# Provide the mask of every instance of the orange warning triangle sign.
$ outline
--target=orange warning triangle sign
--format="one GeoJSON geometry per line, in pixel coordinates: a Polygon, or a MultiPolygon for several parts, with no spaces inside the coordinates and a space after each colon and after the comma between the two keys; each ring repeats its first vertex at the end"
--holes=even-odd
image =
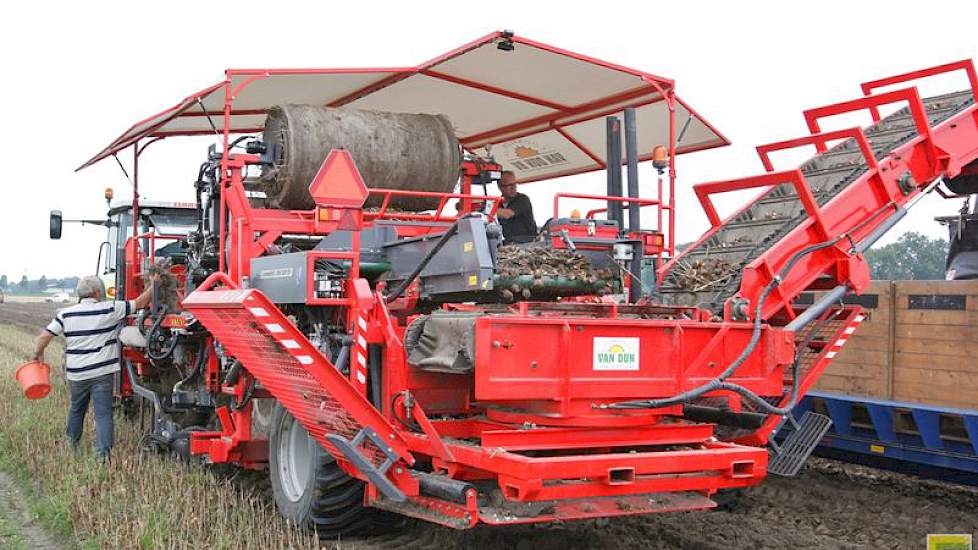
{"type": "Polygon", "coordinates": [[[320,206],[326,206],[352,208],[361,208],[368,195],[368,190],[349,152],[345,150],[333,149],[327,156],[309,187],[309,191],[316,204],[320,206]]]}

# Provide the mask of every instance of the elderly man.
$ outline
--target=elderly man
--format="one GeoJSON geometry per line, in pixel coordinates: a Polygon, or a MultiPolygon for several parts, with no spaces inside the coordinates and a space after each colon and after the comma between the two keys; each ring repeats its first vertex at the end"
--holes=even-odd
{"type": "Polygon", "coordinates": [[[504,171],[498,184],[503,200],[496,213],[503,231],[504,239],[511,242],[529,242],[537,236],[537,228],[530,199],[526,195],[516,191],[515,174],[511,171],[504,171]]]}
{"type": "Polygon", "coordinates": [[[108,458],[113,442],[113,418],[112,414],[114,374],[120,370],[118,335],[121,320],[147,306],[151,299],[151,287],[132,301],[103,301],[104,291],[102,282],[96,276],[86,276],[79,281],[76,291],[81,301],[76,305],[60,310],[51,322],[37,337],[33,360],[43,361],[44,350],[55,336],[64,335],[66,360],[65,367],[70,396],[70,405],[67,426],[67,435],[73,446],[78,447],[89,402],[92,402],[96,423],[98,450],[103,459],[108,458]]]}

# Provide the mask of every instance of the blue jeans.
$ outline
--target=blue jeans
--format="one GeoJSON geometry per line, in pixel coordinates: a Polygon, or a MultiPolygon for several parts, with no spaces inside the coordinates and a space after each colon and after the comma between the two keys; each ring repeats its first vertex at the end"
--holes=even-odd
{"type": "Polygon", "coordinates": [[[108,457],[114,440],[113,399],[114,372],[89,379],[78,381],[68,381],[70,400],[67,428],[67,435],[72,445],[77,448],[82,435],[85,417],[90,400],[93,406],[96,424],[97,444],[99,455],[104,458],[108,457]]]}

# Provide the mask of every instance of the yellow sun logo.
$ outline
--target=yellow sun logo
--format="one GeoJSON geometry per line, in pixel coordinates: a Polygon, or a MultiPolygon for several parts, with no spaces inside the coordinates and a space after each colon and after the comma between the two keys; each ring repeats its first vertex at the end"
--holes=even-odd
{"type": "Polygon", "coordinates": [[[624,352],[624,348],[620,345],[618,344],[614,344],[609,348],[609,352],[612,353],[622,353],[624,352]]]}

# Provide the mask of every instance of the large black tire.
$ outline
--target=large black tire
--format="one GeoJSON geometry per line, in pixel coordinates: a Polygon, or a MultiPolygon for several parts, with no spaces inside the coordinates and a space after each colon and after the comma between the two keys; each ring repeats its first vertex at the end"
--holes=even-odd
{"type": "Polygon", "coordinates": [[[320,446],[283,406],[276,403],[272,417],[269,447],[269,470],[275,503],[280,513],[295,526],[316,531],[321,539],[333,539],[337,537],[368,535],[397,524],[397,520],[379,510],[363,506],[365,482],[350,477],[340,469],[333,457],[320,446]]]}

